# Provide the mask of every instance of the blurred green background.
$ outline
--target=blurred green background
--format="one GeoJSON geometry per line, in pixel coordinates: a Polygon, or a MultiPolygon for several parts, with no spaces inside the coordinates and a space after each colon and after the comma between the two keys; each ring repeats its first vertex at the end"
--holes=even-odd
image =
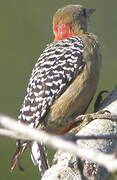
{"type": "MultiPolygon", "coordinates": [[[[116,85],[117,63],[116,52],[117,54],[117,39],[116,35],[117,31],[117,1],[113,0],[109,1],[105,0],[52,0],[45,0],[41,1],[37,0],[0,0],[0,112],[4,113],[13,117],[17,118],[19,111],[21,105],[25,94],[27,84],[33,67],[37,59],[47,44],[53,40],[52,25],[52,17],[54,12],[60,7],[64,6],[68,4],[81,4],[89,8],[96,8],[96,12],[94,14],[91,19],[90,24],[89,30],[98,36],[102,45],[103,63],[101,76],[100,81],[98,88],[97,93],[101,90],[107,89],[110,90],[116,85]]],[[[15,148],[15,144],[14,140],[8,139],[0,136],[0,180],[26,180],[24,179],[33,180],[31,179],[39,180],[40,178],[38,173],[36,169],[31,162],[29,154],[25,153],[22,162],[25,169],[24,174],[17,169],[14,173],[9,173],[9,161],[15,148]]]]}

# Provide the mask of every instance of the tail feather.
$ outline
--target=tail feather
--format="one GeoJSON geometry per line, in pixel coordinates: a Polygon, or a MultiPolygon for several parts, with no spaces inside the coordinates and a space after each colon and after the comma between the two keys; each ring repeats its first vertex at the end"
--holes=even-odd
{"type": "Polygon", "coordinates": [[[18,165],[18,166],[21,171],[25,171],[24,170],[20,164],[20,157],[27,147],[27,143],[21,143],[19,139],[17,142],[17,145],[16,150],[11,160],[10,164],[10,168],[11,172],[14,170],[17,165],[18,165]]]}
{"type": "Polygon", "coordinates": [[[47,151],[45,146],[41,144],[39,144],[36,142],[35,141],[32,145],[31,150],[31,158],[35,166],[38,166],[38,168],[42,175],[43,173],[44,175],[44,173],[49,167],[47,156],[47,151]]]}

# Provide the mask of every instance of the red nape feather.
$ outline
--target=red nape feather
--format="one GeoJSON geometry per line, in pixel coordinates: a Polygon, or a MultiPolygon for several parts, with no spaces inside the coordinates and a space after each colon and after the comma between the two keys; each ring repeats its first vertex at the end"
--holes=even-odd
{"type": "Polygon", "coordinates": [[[71,24],[67,23],[68,24],[59,24],[55,25],[54,30],[55,37],[54,41],[60,40],[64,39],[69,38],[76,35],[73,31],[71,27],[71,24]]]}

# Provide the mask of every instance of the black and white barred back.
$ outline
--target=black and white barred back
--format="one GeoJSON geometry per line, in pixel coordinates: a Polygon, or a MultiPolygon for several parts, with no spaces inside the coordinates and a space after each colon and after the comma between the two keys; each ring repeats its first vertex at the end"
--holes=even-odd
{"type": "MultiPolygon", "coordinates": [[[[22,106],[21,111],[19,118],[19,121],[25,123],[30,126],[33,127],[37,127],[42,123],[43,123],[44,118],[49,111],[49,109],[56,99],[60,97],[76,77],[82,70],[85,64],[85,62],[83,58],[84,46],[84,45],[81,38],[76,36],[71,38],[70,38],[51,43],[43,52],[39,58],[32,72],[32,73],[28,86],[26,95],[22,106]]],[[[48,167],[47,161],[47,157],[45,153],[45,146],[41,144],[34,142],[33,144],[32,142],[31,153],[31,157],[33,161],[34,164],[38,166],[39,170],[43,173],[48,167]]]]}
{"type": "Polygon", "coordinates": [[[43,52],[39,58],[32,72],[32,73],[28,86],[26,95],[22,106],[21,111],[19,118],[20,122],[23,122],[33,127],[38,127],[39,123],[42,123],[45,116],[49,110],[49,108],[60,95],[64,93],[64,92],[70,84],[75,78],[82,70],[84,66],[85,63],[82,55],[84,51],[84,45],[81,38],[76,36],[74,36],[74,37],[54,42],[47,46],[47,47],[43,52]]]}

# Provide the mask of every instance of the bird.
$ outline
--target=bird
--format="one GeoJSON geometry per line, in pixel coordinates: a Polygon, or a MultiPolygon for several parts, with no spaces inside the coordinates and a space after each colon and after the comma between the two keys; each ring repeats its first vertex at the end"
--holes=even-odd
{"type": "MultiPolygon", "coordinates": [[[[73,119],[78,116],[85,113],[89,105],[95,94],[99,79],[100,75],[101,63],[102,60],[101,55],[100,44],[96,35],[88,31],[88,25],[90,17],[95,10],[96,9],[88,9],[81,5],[67,5],[61,8],[56,11],[53,17],[53,26],[54,40],[48,44],[38,59],[33,69],[28,85],[24,101],[21,108],[19,117],[18,118],[18,122],[22,124],[22,123],[32,128],[41,129],[49,133],[54,134],[64,134],[70,131],[70,129],[74,127],[73,119]]],[[[41,143],[25,141],[18,139],[16,145],[16,151],[11,161],[11,170],[13,170],[19,162],[20,157],[25,150],[29,147],[31,153],[31,157],[34,164],[38,167],[39,171],[43,174],[48,168],[47,156],[46,151],[46,147],[41,143]]]]}

